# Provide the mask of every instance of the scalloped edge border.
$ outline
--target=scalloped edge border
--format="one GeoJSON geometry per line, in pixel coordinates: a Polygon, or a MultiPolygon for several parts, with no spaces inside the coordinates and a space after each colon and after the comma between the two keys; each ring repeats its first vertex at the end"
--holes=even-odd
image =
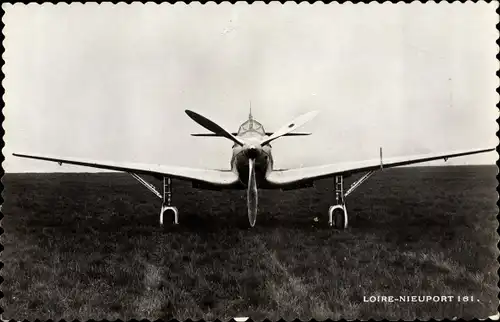
{"type": "MultiPolygon", "coordinates": [[[[53,2],[44,2],[40,3],[31,1],[26,1],[6,2],[1,4],[0,12],[1,16],[1,26],[2,32],[0,36],[1,51],[0,56],[1,69],[0,80],[2,84],[0,93],[2,97],[2,110],[0,114],[0,133],[1,137],[0,148],[2,152],[0,156],[0,162],[2,165],[0,169],[0,236],[4,234],[2,223],[4,216],[2,209],[4,201],[4,187],[3,180],[5,172],[3,166],[5,159],[3,152],[5,145],[4,139],[5,133],[3,125],[5,121],[5,116],[3,112],[5,105],[4,97],[5,93],[4,84],[5,76],[3,67],[5,66],[4,56],[5,50],[4,44],[5,36],[3,32],[5,25],[3,19],[5,15],[4,4],[11,5],[58,5],[62,4],[71,5],[76,3],[81,5],[88,4],[111,4],[115,5],[130,4],[160,4],[164,3],[177,4],[182,3],[186,5],[196,3],[204,5],[209,4],[243,3],[251,4],[255,3],[274,4],[290,4],[303,5],[305,2],[311,5],[320,4],[342,4],[346,3],[351,4],[371,4],[375,3],[380,4],[390,3],[394,4],[418,2],[424,4],[430,3],[434,4],[445,3],[463,3],[470,2],[474,3],[483,2],[490,3],[495,1],[491,0],[482,1],[478,0],[439,0],[435,1],[427,0],[415,0],[409,1],[389,0],[381,1],[361,0],[359,1],[339,0],[331,2],[297,0],[299,1],[271,1],[267,0],[261,1],[234,1],[144,1],[117,1],[73,2],[69,1],[53,2]]],[[[500,209],[499,181],[500,175],[500,158],[496,160],[497,172],[496,178],[497,182],[497,209],[500,209]]],[[[496,23],[497,35],[497,51],[496,58],[500,62],[500,21],[496,23]]],[[[0,301],[4,296],[1,286],[4,280],[1,271],[4,265],[0,260],[0,301]]],[[[489,320],[494,321],[500,319],[500,301],[497,314],[478,320],[489,320]]],[[[498,101],[496,107],[500,112],[500,81],[499,85],[496,89],[498,101]]],[[[500,118],[496,118],[497,128],[496,137],[500,140],[500,118]]],[[[500,237],[500,214],[497,214],[497,221],[499,225],[496,230],[500,237]]],[[[1,322],[12,321],[16,320],[4,320],[2,316],[4,311],[0,306],[0,318],[1,322]]],[[[496,1],[498,4],[495,11],[500,17],[500,2],[496,1]]],[[[495,72],[498,80],[500,80],[500,63],[499,67],[495,72]]],[[[235,318],[228,320],[231,322],[239,322],[241,318],[235,318]]],[[[3,252],[4,247],[0,239],[0,252],[3,252]]],[[[500,156],[500,145],[497,145],[496,151],[500,156]]],[[[252,318],[244,318],[248,322],[253,322],[252,318]]],[[[184,322],[197,322],[187,318],[184,322]]],[[[140,321],[132,318],[129,322],[138,322],[140,321]]],[[[364,321],[383,321],[381,320],[369,319],[364,321]]],[[[319,321],[311,318],[308,322],[314,322],[319,321]]],[[[139,322],[150,322],[147,318],[139,322]]],[[[500,250],[500,240],[496,248],[500,250]]],[[[496,272],[500,277],[500,267],[496,272]]],[[[282,317],[278,322],[286,322],[282,317]]],[[[171,322],[181,322],[172,318],[171,322]]],[[[497,256],[497,262],[500,263],[500,256],[497,256]]],[[[120,318],[115,322],[124,322],[120,318]]],[[[327,319],[323,322],[331,322],[331,319],[327,319]]],[[[164,322],[161,319],[153,322],[164,322]]],[[[213,322],[221,322],[221,320],[217,319],[213,322]]],[[[463,319],[457,319],[457,321],[466,321],[463,319]]],[[[271,322],[265,318],[264,322],[271,322]]],[[[436,321],[436,319],[431,319],[427,321],[436,321]]],[[[497,284],[500,288],[500,280],[497,284]]],[[[300,321],[302,320],[296,319],[292,321],[300,321]]],[[[348,320],[342,319],[338,321],[346,321],[348,320]]],[[[87,321],[96,322],[91,319],[87,321]]],[[[49,319],[47,322],[54,321],[49,319]]],[[[417,319],[414,321],[423,321],[417,319]]],[[[498,296],[500,300],[500,292],[498,296]]],[[[202,319],[198,321],[206,321],[202,319]]],[[[109,321],[105,319],[103,321],[109,321]]]]}

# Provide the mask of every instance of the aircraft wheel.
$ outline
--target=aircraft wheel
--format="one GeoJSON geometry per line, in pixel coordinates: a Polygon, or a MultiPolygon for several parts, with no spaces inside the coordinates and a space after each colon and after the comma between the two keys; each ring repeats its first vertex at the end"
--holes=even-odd
{"type": "Polygon", "coordinates": [[[169,226],[172,225],[177,225],[178,223],[178,213],[179,213],[177,208],[172,206],[162,206],[160,217],[160,224],[165,226],[165,224],[169,226]]]}
{"type": "Polygon", "coordinates": [[[341,205],[334,205],[336,206],[331,206],[329,209],[329,225],[342,230],[347,228],[348,222],[347,212],[345,206],[341,205]]]}

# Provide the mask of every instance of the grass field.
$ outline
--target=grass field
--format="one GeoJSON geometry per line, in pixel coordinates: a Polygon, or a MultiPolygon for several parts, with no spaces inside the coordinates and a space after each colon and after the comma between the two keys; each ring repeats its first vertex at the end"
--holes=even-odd
{"type": "Polygon", "coordinates": [[[497,219],[496,166],[459,166],[392,169],[376,174],[347,199],[350,224],[348,231],[338,231],[327,227],[327,210],[333,199],[331,180],[317,182],[316,188],[285,192],[260,190],[260,211],[255,228],[249,230],[243,191],[219,192],[195,190],[186,183],[174,181],[174,204],[180,209],[180,226],[165,232],[158,224],[159,200],[131,177],[124,174],[7,174],[4,178],[3,233],[3,319],[116,319],[145,318],[226,320],[235,316],[249,316],[255,319],[294,319],[357,318],[420,319],[449,317],[480,318],[496,313],[498,305],[497,219]],[[424,303],[365,303],[362,298],[374,295],[429,295],[474,296],[474,302],[424,303]]]}

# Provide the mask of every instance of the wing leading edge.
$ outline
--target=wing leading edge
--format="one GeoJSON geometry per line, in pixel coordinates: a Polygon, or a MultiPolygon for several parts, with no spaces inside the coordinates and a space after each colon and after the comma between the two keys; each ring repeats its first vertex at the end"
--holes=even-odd
{"type": "Polygon", "coordinates": [[[348,175],[360,172],[370,171],[384,168],[388,168],[419,163],[442,159],[444,159],[494,151],[495,148],[461,151],[456,151],[440,154],[429,154],[401,157],[395,157],[384,159],[383,158],[354,162],[330,164],[319,166],[292,169],[280,171],[274,171],[269,174],[267,178],[268,182],[275,186],[282,186],[317,180],[330,177],[337,175],[348,175]]]}
{"type": "Polygon", "coordinates": [[[207,183],[218,186],[231,186],[239,182],[238,177],[234,172],[230,171],[215,170],[190,168],[164,165],[139,164],[133,163],[127,163],[108,161],[100,161],[84,159],[54,157],[23,154],[13,153],[14,156],[19,157],[56,162],[60,164],[69,164],[89,167],[108,170],[128,172],[138,174],[158,176],[167,176],[178,179],[190,181],[195,181],[207,183]]]}

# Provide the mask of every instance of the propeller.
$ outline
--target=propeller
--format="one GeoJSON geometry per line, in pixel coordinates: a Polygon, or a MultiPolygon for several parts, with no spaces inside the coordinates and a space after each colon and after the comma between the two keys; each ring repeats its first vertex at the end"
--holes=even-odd
{"type": "Polygon", "coordinates": [[[282,136],[295,130],[311,120],[320,112],[317,111],[312,111],[298,117],[284,126],[282,127],[271,135],[271,136],[266,138],[260,143],[262,146],[267,144],[282,136]]]}
{"type": "MultiPolygon", "coordinates": [[[[246,150],[249,164],[249,175],[247,193],[248,219],[251,227],[255,226],[258,208],[258,193],[255,169],[255,159],[258,153],[258,148],[255,146],[246,146],[244,142],[214,122],[199,114],[190,110],[185,110],[187,115],[201,126],[219,136],[222,136],[232,141],[241,146],[245,146],[249,149],[246,150]]],[[[319,113],[316,111],[312,111],[298,117],[284,126],[262,141],[258,146],[262,146],[267,144],[282,136],[287,134],[295,130],[314,118],[319,113]]]]}
{"type": "Polygon", "coordinates": [[[247,195],[248,215],[250,226],[254,228],[256,221],[258,206],[258,193],[256,180],[255,169],[255,159],[249,157],[249,178],[247,191],[247,195]]]}
{"type": "Polygon", "coordinates": [[[220,126],[214,122],[203,116],[197,113],[190,110],[185,110],[185,113],[192,119],[200,125],[206,129],[216,134],[227,138],[231,140],[242,147],[245,143],[220,126]]]}

